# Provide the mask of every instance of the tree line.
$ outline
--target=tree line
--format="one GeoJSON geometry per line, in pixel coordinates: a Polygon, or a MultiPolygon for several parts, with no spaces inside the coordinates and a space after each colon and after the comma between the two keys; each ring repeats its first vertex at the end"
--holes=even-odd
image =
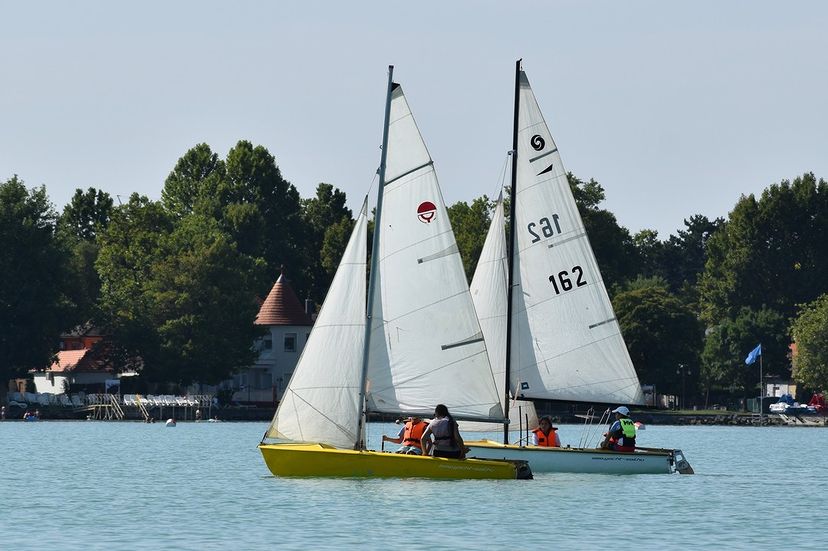
{"type": "MultiPolygon", "coordinates": [[[[51,203],[43,186],[29,189],[17,175],[0,184],[0,274],[0,381],[49,365],[60,333],[89,320],[106,329],[124,366],[135,356],[143,359],[142,379],[183,384],[195,381],[214,384],[255,362],[251,344],[262,330],[252,323],[259,306],[283,265],[298,296],[322,302],[353,226],[353,213],[346,206],[346,195],[331,184],[319,183],[314,197],[304,198],[281,174],[274,156],[265,148],[241,140],[222,158],[206,144],[195,145],[178,160],[166,179],[158,202],[134,193],[125,201],[93,188],[78,190],[59,214],[51,203]]],[[[766,372],[784,378],[793,377],[811,390],[828,388],[828,281],[825,277],[828,247],[821,238],[828,233],[828,187],[811,173],[769,186],[760,197],[741,196],[726,220],[691,215],[674,235],[662,240],[653,229],[630,234],[602,204],[606,193],[597,181],[568,177],[640,379],[664,393],[683,394],[693,403],[756,395],[759,374],[744,364],[745,354],[761,341],[766,372]],[[790,342],[797,347],[791,374],[790,342]]],[[[448,207],[468,278],[472,276],[489,225],[493,202],[485,196],[448,207]]]]}

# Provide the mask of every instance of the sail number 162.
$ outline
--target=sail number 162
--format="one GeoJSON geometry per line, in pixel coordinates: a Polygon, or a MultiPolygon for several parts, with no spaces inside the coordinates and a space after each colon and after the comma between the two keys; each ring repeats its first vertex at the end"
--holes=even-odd
{"type": "Polygon", "coordinates": [[[527,227],[528,231],[533,236],[532,243],[538,242],[542,239],[535,230],[536,227],[540,229],[542,234],[546,238],[552,237],[556,233],[561,234],[561,228],[559,222],[559,215],[553,213],[551,222],[548,217],[541,218],[538,223],[530,222],[527,227]]]}
{"type": "Polygon", "coordinates": [[[574,288],[586,285],[588,283],[584,280],[582,267],[576,265],[572,268],[571,273],[566,270],[561,271],[556,274],[550,275],[548,279],[552,284],[556,294],[570,290],[574,288]]]}

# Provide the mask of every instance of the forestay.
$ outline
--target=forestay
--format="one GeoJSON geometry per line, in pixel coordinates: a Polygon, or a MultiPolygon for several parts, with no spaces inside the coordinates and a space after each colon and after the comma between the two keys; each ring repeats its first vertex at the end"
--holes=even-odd
{"type": "Polygon", "coordinates": [[[643,395],[574,199],[561,160],[525,74],[520,71],[516,200],[514,207],[516,240],[512,313],[511,385],[518,395],[531,398],[634,404],[643,404],[643,395]]]}
{"type": "Polygon", "coordinates": [[[378,272],[374,293],[366,391],[368,412],[431,415],[436,404],[445,403],[456,418],[501,421],[503,414],[481,331],[468,288],[460,256],[431,160],[400,86],[396,84],[392,92],[385,178],[382,205],[382,225],[375,234],[379,248],[378,258],[372,264],[378,272]]]}
{"type": "Polygon", "coordinates": [[[366,289],[367,230],[366,205],[356,219],[355,226],[316,322],[265,437],[305,442],[323,442],[340,448],[351,449],[355,441],[360,411],[358,399],[362,361],[364,349],[366,289]]]}

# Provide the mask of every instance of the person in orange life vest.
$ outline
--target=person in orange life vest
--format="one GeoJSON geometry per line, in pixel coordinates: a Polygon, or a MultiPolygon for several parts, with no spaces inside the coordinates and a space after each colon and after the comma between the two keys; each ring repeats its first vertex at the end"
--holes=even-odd
{"type": "Polygon", "coordinates": [[[561,442],[557,431],[558,429],[552,425],[550,416],[542,416],[539,421],[539,427],[532,432],[531,443],[536,446],[545,447],[561,447],[561,442]]]}
{"type": "Polygon", "coordinates": [[[422,455],[421,439],[427,425],[420,417],[408,417],[399,432],[397,437],[393,438],[383,435],[382,442],[390,442],[403,445],[396,453],[422,455]]]}
{"type": "Polygon", "coordinates": [[[633,452],[635,449],[636,430],[634,422],[629,418],[629,409],[624,406],[619,406],[611,412],[615,414],[616,420],[611,426],[608,432],[604,434],[605,438],[600,447],[604,449],[626,452],[633,452]]]}

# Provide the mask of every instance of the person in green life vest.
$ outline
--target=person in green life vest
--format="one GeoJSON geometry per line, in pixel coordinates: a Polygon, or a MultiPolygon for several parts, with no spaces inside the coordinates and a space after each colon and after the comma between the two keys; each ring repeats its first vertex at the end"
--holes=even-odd
{"type": "Polygon", "coordinates": [[[608,432],[603,434],[605,437],[600,446],[603,449],[626,452],[632,452],[635,450],[636,428],[634,423],[629,417],[629,409],[624,406],[619,406],[611,412],[615,414],[615,421],[611,426],[608,432]]]}

